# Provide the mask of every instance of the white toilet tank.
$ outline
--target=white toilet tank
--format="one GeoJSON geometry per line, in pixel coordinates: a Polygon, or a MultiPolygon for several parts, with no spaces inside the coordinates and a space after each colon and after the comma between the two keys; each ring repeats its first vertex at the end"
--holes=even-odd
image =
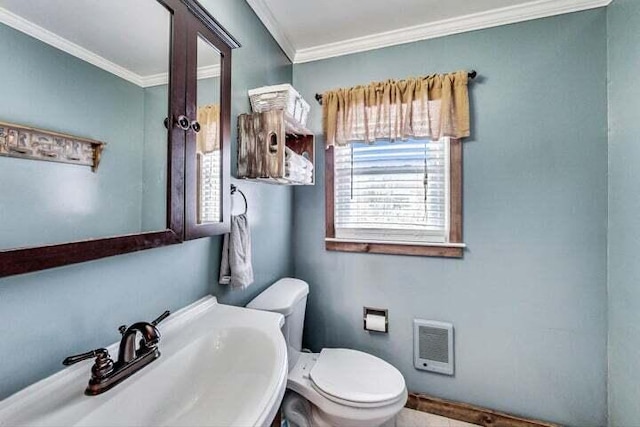
{"type": "Polygon", "coordinates": [[[275,312],[284,315],[285,321],[282,331],[288,347],[289,369],[292,369],[297,361],[299,354],[302,349],[302,339],[307,298],[309,291],[309,287],[307,283],[301,280],[292,278],[284,278],[279,280],[272,285],[247,304],[246,308],[275,312]]]}

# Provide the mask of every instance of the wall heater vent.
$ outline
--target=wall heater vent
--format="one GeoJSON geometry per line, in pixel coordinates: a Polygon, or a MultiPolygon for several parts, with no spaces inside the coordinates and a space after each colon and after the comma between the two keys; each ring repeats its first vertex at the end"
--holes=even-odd
{"type": "Polygon", "coordinates": [[[416,369],[424,370],[443,374],[454,375],[454,329],[451,323],[414,319],[414,365],[416,369]]]}

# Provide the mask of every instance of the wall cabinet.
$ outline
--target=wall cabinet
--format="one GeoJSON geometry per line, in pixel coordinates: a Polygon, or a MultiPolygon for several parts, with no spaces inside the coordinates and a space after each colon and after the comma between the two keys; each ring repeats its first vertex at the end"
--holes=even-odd
{"type": "Polygon", "coordinates": [[[240,45],[196,0],[115,0],[107,3],[85,2],[75,5],[51,6],[48,11],[50,22],[57,22],[71,14],[80,17],[88,30],[83,41],[81,32],[74,43],[88,49],[97,44],[112,56],[103,61],[93,62],[73,51],[61,52],[47,42],[28,38],[30,34],[14,33],[15,56],[23,55],[46,71],[46,79],[33,73],[15,78],[22,71],[12,64],[0,71],[1,81],[12,81],[11,94],[18,99],[36,92],[43,95],[41,100],[32,100],[37,109],[0,108],[0,120],[106,142],[100,167],[95,174],[89,169],[73,165],[0,157],[0,180],[24,184],[22,191],[0,188],[0,196],[11,208],[0,223],[0,277],[40,270],[178,243],[190,239],[224,233],[229,229],[230,181],[229,130],[230,126],[231,52],[240,45]],[[40,187],[55,183],[55,192],[45,191],[32,183],[41,181],[40,187]],[[56,180],[60,175],[75,179],[56,180]],[[72,186],[79,181],[84,187],[72,186]]]}

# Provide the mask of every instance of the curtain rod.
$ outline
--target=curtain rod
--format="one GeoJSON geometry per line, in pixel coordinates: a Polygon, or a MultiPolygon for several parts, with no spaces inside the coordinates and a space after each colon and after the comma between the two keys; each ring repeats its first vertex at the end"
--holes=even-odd
{"type": "MultiPolygon", "coordinates": [[[[471,70],[468,74],[469,79],[473,79],[477,76],[477,72],[475,70],[471,70]]],[[[320,104],[322,105],[322,101],[323,95],[321,94],[316,93],[315,96],[316,101],[320,104]]]]}

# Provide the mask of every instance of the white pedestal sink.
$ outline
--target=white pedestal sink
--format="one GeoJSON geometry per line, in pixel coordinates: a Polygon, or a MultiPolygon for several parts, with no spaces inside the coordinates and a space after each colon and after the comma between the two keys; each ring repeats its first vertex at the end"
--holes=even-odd
{"type": "MultiPolygon", "coordinates": [[[[159,326],[162,336],[159,346],[161,357],[114,388],[99,396],[89,397],[83,394],[90,375],[91,361],[84,362],[61,371],[11,396],[0,403],[0,426],[244,426],[268,426],[276,413],[286,388],[287,368],[286,344],[280,330],[284,320],[281,315],[219,304],[214,297],[208,297],[174,314],[159,326]]],[[[117,344],[108,348],[111,354],[117,354],[117,344]]]]}

